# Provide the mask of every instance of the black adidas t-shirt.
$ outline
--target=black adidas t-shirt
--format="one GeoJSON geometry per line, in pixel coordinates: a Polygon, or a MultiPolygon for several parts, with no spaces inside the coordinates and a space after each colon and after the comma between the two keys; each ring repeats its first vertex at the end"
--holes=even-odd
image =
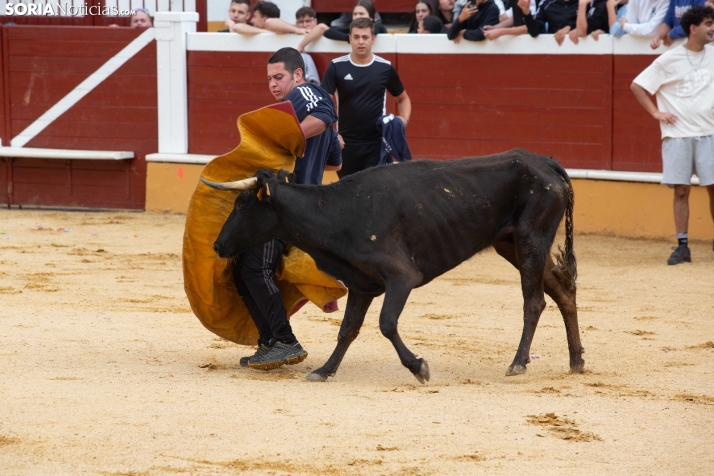
{"type": "Polygon", "coordinates": [[[319,86],[309,83],[305,83],[298,86],[290,92],[286,99],[291,102],[298,118],[301,123],[309,114],[326,123],[327,129],[316,136],[307,139],[303,158],[297,158],[294,171],[297,184],[321,184],[325,165],[341,165],[341,149],[335,132],[332,125],[337,118],[334,108],[334,103],[328,94],[319,86]]]}
{"type": "Polygon", "coordinates": [[[395,97],[405,92],[397,72],[390,62],[374,54],[373,61],[366,65],[356,65],[350,59],[350,54],[335,59],[330,63],[322,81],[322,87],[329,93],[334,95],[337,90],[339,124],[339,132],[346,143],[361,143],[381,141],[381,134],[376,125],[376,121],[386,113],[386,90],[395,97]]]}

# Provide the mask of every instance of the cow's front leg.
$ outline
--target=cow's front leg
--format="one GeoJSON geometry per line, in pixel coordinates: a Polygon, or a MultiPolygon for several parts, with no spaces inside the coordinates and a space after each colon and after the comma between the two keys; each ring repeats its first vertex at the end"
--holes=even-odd
{"type": "Polygon", "coordinates": [[[332,354],[326,363],[320,368],[307,375],[306,379],[309,381],[325,381],[329,377],[334,375],[351,343],[357,336],[362,325],[367,311],[373,299],[372,296],[360,294],[350,290],[348,296],[345,312],[338,336],[338,342],[336,347],[332,354]]]}
{"type": "Polygon", "coordinates": [[[386,289],[384,301],[380,316],[380,329],[383,335],[391,341],[400,359],[402,364],[412,372],[419,382],[424,383],[430,379],[429,367],[427,363],[424,359],[416,357],[406,346],[403,342],[397,330],[398,319],[402,311],[410,293],[413,288],[411,280],[402,279],[396,282],[387,282],[385,287],[386,289]]]}

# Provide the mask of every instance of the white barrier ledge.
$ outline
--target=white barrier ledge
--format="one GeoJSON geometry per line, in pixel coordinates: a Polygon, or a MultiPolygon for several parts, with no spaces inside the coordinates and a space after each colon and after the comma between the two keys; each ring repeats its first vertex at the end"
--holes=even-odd
{"type": "Polygon", "coordinates": [[[121,160],[134,158],[134,152],[128,151],[108,151],[86,150],[56,149],[13,147],[0,147],[0,157],[28,158],[53,159],[104,160],[121,160]]]}
{"type": "Polygon", "coordinates": [[[147,162],[160,162],[171,163],[194,164],[207,164],[219,155],[184,154],[162,153],[153,153],[145,156],[147,162]]]}
{"type": "MultiPolygon", "coordinates": [[[[475,42],[464,40],[457,44],[447,39],[446,34],[428,35],[402,34],[381,34],[376,37],[373,52],[377,54],[395,53],[400,54],[481,54],[502,55],[506,54],[531,55],[658,55],[684,42],[678,39],[670,48],[663,46],[654,51],[650,47],[650,38],[635,37],[628,35],[618,38],[608,35],[601,35],[598,41],[591,37],[581,38],[576,45],[567,36],[561,46],[557,44],[553,35],[545,34],[533,38],[526,34],[515,36],[503,36],[493,41],[475,42]]],[[[186,38],[187,51],[242,52],[259,52],[272,53],[283,47],[297,47],[303,37],[298,35],[266,33],[254,35],[244,35],[233,33],[189,33],[186,38]]],[[[322,37],[306,47],[306,53],[351,53],[351,48],[348,42],[332,40],[322,37]]]]}
{"type": "MultiPolygon", "coordinates": [[[[261,52],[272,53],[283,47],[291,47],[296,48],[304,37],[299,35],[266,33],[254,35],[243,35],[235,33],[187,33],[187,51],[241,52],[261,52]]],[[[332,40],[322,37],[306,48],[306,53],[342,53],[347,54],[351,52],[350,43],[332,40]]],[[[397,53],[397,43],[395,35],[385,34],[380,34],[376,38],[372,51],[376,54],[397,53]]]]}
{"type": "MultiPolygon", "coordinates": [[[[661,173],[639,172],[628,172],[601,170],[579,169],[565,169],[571,179],[603,180],[629,182],[654,183],[661,183],[663,174],[661,173]]],[[[146,155],[146,162],[153,162],[178,163],[185,164],[207,164],[219,155],[183,154],[156,153],[146,155]]],[[[699,180],[696,175],[692,177],[691,185],[699,185],[699,180]]]]}
{"type": "MultiPolygon", "coordinates": [[[[565,169],[571,179],[609,180],[612,181],[637,182],[648,183],[662,183],[663,173],[633,172],[612,171],[604,170],[571,169],[565,169]]],[[[699,185],[699,177],[693,176],[691,181],[692,185],[699,185]]]]}

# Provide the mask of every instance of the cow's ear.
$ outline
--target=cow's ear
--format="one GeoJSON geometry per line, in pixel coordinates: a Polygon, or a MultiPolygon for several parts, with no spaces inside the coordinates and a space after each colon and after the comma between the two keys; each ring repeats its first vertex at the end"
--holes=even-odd
{"type": "Polygon", "coordinates": [[[270,202],[270,197],[271,193],[270,191],[269,184],[266,182],[262,188],[258,191],[257,196],[259,200],[263,201],[270,202]]]}

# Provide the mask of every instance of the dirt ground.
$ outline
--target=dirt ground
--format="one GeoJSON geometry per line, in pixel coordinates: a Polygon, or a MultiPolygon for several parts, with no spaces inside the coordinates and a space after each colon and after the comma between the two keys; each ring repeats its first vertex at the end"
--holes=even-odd
{"type": "Polygon", "coordinates": [[[147,213],[92,213],[2,210],[0,220],[0,473],[11,475],[64,474],[133,475],[216,474],[374,474],[397,475],[476,474],[714,474],[714,291],[714,254],[711,242],[692,244],[693,263],[671,267],[665,264],[672,243],[576,235],[579,276],[578,304],[587,372],[570,375],[564,325],[550,299],[535,336],[527,375],[505,377],[520,338],[522,302],[517,272],[492,251],[485,251],[412,295],[400,321],[400,333],[410,348],[430,362],[432,380],[423,386],[401,365],[390,343],[380,335],[377,323],[381,299],[374,302],[358,340],[351,347],[336,376],[325,383],[310,383],[303,377],[326,360],[334,346],[342,312],[326,315],[310,304],[291,319],[296,333],[310,354],[306,362],[266,373],[239,367],[239,358],[253,350],[220,339],[204,329],[190,311],[183,289],[180,258],[184,216],[147,213]]]}

